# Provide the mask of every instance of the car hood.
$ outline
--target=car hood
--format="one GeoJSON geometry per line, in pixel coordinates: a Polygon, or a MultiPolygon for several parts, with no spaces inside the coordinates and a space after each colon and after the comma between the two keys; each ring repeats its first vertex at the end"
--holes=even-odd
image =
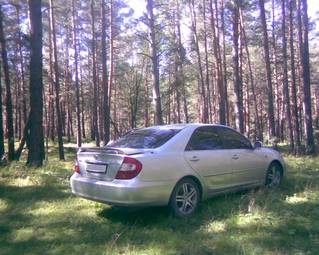
{"type": "Polygon", "coordinates": [[[282,158],[281,153],[276,150],[272,148],[268,148],[264,147],[263,146],[262,151],[268,155],[270,155],[275,158],[282,158]]]}

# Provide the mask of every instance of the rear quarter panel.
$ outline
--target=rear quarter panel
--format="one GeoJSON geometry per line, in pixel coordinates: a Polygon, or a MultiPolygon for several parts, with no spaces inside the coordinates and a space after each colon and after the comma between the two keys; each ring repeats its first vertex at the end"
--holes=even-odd
{"type": "Polygon", "coordinates": [[[143,167],[139,175],[139,179],[142,181],[177,181],[183,177],[189,175],[193,175],[198,178],[197,174],[191,169],[183,157],[183,152],[174,152],[171,151],[167,152],[155,152],[141,155],[135,157],[142,163],[143,167]]]}

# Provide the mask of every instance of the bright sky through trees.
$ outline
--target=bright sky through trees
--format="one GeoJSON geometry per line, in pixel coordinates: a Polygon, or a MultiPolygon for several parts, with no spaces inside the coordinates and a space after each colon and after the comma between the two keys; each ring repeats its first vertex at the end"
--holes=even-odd
{"type": "MultiPolygon", "coordinates": [[[[146,1],[142,0],[128,0],[128,4],[133,8],[135,12],[134,15],[137,17],[141,16],[146,10],[146,1]]],[[[315,18],[316,12],[319,16],[319,9],[318,0],[308,0],[308,13],[312,20],[315,18]]],[[[318,31],[318,20],[316,20],[316,28],[318,31]]]]}

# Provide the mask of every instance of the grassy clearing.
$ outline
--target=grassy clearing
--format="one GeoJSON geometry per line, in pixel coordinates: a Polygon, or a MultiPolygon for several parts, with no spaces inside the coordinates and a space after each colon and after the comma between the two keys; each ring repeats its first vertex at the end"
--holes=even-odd
{"type": "Polygon", "coordinates": [[[91,254],[238,254],[318,254],[319,246],[319,158],[300,157],[296,158],[287,155],[288,172],[282,187],[277,190],[271,191],[264,189],[216,197],[203,203],[199,211],[192,218],[183,220],[172,218],[166,208],[152,208],[124,210],[74,197],[70,192],[69,183],[75,150],[69,145],[66,150],[69,161],[60,163],[55,157],[57,149],[51,148],[51,156],[46,166],[40,169],[28,169],[21,163],[13,163],[9,166],[0,168],[0,254],[91,254]]]}

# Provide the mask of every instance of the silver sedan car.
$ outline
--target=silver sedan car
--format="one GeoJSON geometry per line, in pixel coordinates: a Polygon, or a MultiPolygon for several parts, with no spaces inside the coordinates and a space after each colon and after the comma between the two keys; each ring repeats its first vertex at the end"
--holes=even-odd
{"type": "Polygon", "coordinates": [[[138,206],[169,205],[175,215],[181,217],[189,216],[197,209],[200,201],[217,194],[265,185],[271,187],[279,186],[283,177],[285,166],[283,159],[277,151],[269,148],[263,148],[260,142],[253,144],[245,137],[233,129],[226,126],[205,124],[179,124],[175,125],[156,126],[132,130],[117,140],[102,148],[82,148],[78,150],[74,173],[70,180],[73,193],[81,197],[109,204],[124,206],[138,206]]]}

